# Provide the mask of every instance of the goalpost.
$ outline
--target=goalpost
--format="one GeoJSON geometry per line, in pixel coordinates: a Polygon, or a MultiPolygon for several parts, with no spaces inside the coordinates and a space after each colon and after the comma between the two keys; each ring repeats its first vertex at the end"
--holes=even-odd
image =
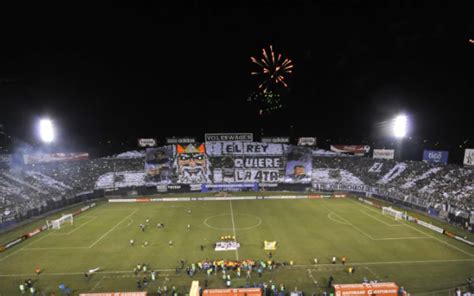
{"type": "Polygon", "coordinates": [[[382,207],[382,212],[384,215],[387,214],[392,216],[397,220],[401,220],[405,218],[405,214],[403,212],[395,210],[390,207],[382,207]]]}
{"type": "Polygon", "coordinates": [[[50,221],[52,222],[47,221],[48,229],[50,228],[55,229],[60,229],[62,224],[69,222],[70,222],[71,226],[73,223],[73,215],[71,214],[62,214],[64,215],[60,218],[55,220],[50,221]]]}

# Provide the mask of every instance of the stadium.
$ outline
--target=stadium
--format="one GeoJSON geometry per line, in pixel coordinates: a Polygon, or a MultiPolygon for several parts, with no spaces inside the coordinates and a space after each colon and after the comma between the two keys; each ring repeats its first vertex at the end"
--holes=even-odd
{"type": "Polygon", "coordinates": [[[472,296],[474,292],[474,139],[473,130],[474,8],[471,2],[389,0],[385,1],[290,1],[264,0],[256,1],[155,1],[68,3],[6,1],[2,5],[2,33],[0,51],[0,296],[340,296],[472,296]]]}
{"type": "Polygon", "coordinates": [[[1,169],[2,229],[11,229],[1,234],[0,279],[2,294],[12,295],[18,292],[18,286],[30,277],[39,291],[54,292],[61,283],[75,292],[92,293],[116,291],[147,291],[152,295],[160,289],[175,290],[180,294],[188,294],[193,281],[206,288],[224,288],[228,286],[234,288],[260,288],[266,293],[293,291],[319,294],[334,289],[335,284],[392,282],[414,294],[444,295],[461,286],[467,292],[474,265],[472,223],[473,169],[456,165],[355,156],[354,152],[367,151],[365,146],[332,147],[336,150],[346,149],[346,153],[323,150],[311,146],[263,142],[223,140],[226,136],[252,137],[248,134],[206,136],[206,143],[184,143],[187,139],[179,139],[180,144],[171,144],[90,160],[87,154],[25,155],[22,169],[1,169]],[[305,169],[297,172],[302,178],[295,176],[295,165],[305,169]],[[100,268],[87,276],[88,271],[100,268]]]}

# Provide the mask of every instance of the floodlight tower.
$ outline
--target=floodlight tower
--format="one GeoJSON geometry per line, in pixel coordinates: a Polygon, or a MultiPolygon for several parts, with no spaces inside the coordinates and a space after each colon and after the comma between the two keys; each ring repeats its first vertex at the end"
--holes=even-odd
{"type": "Polygon", "coordinates": [[[392,129],[393,135],[396,139],[397,140],[396,145],[396,149],[397,159],[401,161],[402,155],[402,146],[403,140],[406,136],[408,132],[408,118],[405,114],[400,114],[393,119],[392,124],[392,129]]]}
{"type": "Polygon", "coordinates": [[[55,131],[53,121],[49,119],[41,119],[38,124],[39,130],[39,136],[42,142],[46,144],[48,144],[52,143],[55,139],[55,131]]]}

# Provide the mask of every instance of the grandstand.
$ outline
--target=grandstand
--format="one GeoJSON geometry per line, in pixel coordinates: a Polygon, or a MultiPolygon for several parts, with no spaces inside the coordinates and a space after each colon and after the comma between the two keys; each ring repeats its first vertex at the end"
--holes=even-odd
{"type": "MultiPolygon", "coordinates": [[[[393,160],[385,160],[360,157],[349,157],[332,154],[320,154],[315,157],[314,152],[310,160],[305,160],[311,167],[310,181],[305,184],[297,184],[285,176],[285,169],[282,161],[277,169],[267,162],[267,167],[247,169],[246,173],[254,174],[248,179],[242,179],[241,182],[253,182],[264,183],[259,187],[271,186],[266,190],[278,189],[277,184],[284,188],[286,184],[292,184],[301,190],[319,190],[328,189],[369,192],[424,211],[431,209],[444,214],[459,223],[467,221],[474,206],[474,169],[460,167],[456,165],[439,165],[416,161],[397,162],[393,160]],[[260,170],[264,177],[274,171],[277,178],[259,181],[255,176],[260,170]]],[[[158,185],[169,184],[176,181],[156,181],[145,169],[145,153],[128,152],[117,156],[80,161],[36,164],[0,170],[0,191],[1,195],[0,218],[4,220],[28,218],[55,208],[54,203],[74,198],[82,193],[100,190],[125,192],[132,189],[148,193],[158,193],[151,188],[158,185]]],[[[209,158],[212,168],[214,183],[229,183],[236,182],[235,178],[240,168],[234,168],[235,155],[222,157],[211,153],[209,158]],[[226,166],[225,159],[229,159],[231,166],[226,166]]],[[[266,159],[281,157],[286,145],[271,144],[270,149],[276,149],[265,153],[266,159]]],[[[209,147],[208,151],[213,151],[214,147],[209,147]]],[[[249,157],[257,158],[253,153],[249,157]]],[[[162,185],[159,190],[164,190],[162,185]]]]}
{"type": "Polygon", "coordinates": [[[8,167],[0,170],[0,204],[1,230],[13,229],[0,236],[0,263],[0,292],[16,291],[18,282],[31,275],[36,264],[46,268],[38,285],[44,291],[53,292],[56,281],[64,279],[81,291],[92,292],[118,290],[133,291],[137,277],[150,276],[149,272],[133,272],[133,265],[146,263],[159,271],[158,281],[149,284],[149,293],[172,283],[183,293],[194,278],[213,287],[224,288],[224,282],[206,275],[207,269],[200,267],[190,272],[192,264],[215,266],[214,260],[226,259],[235,287],[272,281],[292,289],[294,282],[302,291],[322,293],[330,275],[337,278],[338,283],[361,281],[366,277],[378,281],[396,281],[414,292],[450,291],[468,278],[474,268],[472,246],[472,217],[474,190],[474,172],[472,168],[412,161],[398,161],[347,156],[315,149],[284,144],[250,142],[214,143],[170,145],[95,159],[44,163],[8,167]],[[64,214],[74,215],[74,224],[62,224],[59,229],[48,229],[43,226],[45,220],[56,220],[64,214]],[[255,270],[250,281],[243,272],[239,278],[236,266],[243,266],[243,260],[251,260],[255,270]],[[331,256],[350,258],[350,266],[359,271],[353,276],[347,271],[348,266],[332,265],[331,256]],[[276,241],[276,249],[272,259],[263,249],[263,241],[276,241]],[[83,272],[98,265],[101,269],[85,282],[83,272]],[[437,276],[423,281],[424,267],[437,271],[437,276]],[[48,217],[20,227],[23,221],[49,213],[48,217]],[[71,256],[79,260],[67,260],[67,266],[51,264],[71,256]],[[234,237],[238,244],[218,240],[222,236],[234,237]],[[263,262],[263,276],[259,277],[259,262],[263,262]],[[409,271],[401,275],[397,269],[401,266],[409,271]],[[146,224],[142,234],[137,227],[142,223],[146,224]],[[179,267],[182,256],[187,266],[179,267]],[[270,270],[266,262],[273,259],[270,270]],[[221,251],[232,245],[232,251],[221,251]],[[132,259],[121,259],[127,253],[132,259]],[[217,242],[221,249],[213,250],[217,242]],[[317,266],[312,260],[319,258],[317,266]],[[132,238],[135,246],[129,246],[132,238]],[[156,223],[166,226],[157,228],[156,223]]]}

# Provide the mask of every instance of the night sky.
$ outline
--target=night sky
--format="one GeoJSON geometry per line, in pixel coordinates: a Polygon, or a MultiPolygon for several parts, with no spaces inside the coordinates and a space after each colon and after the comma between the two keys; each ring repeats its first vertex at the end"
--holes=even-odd
{"type": "Polygon", "coordinates": [[[116,4],[91,5],[79,3],[75,6],[47,6],[42,2],[36,6],[2,7],[0,59],[0,123],[16,143],[36,143],[33,131],[34,122],[41,116],[50,116],[61,130],[57,148],[69,150],[94,150],[105,145],[128,148],[136,144],[136,137],[155,137],[162,141],[168,136],[195,136],[201,141],[205,132],[254,132],[257,139],[263,129],[264,136],[315,136],[324,149],[330,144],[370,144],[374,146],[389,145],[390,139],[381,135],[377,124],[403,111],[410,116],[413,127],[406,145],[418,148],[447,149],[458,159],[466,145],[474,148],[474,45],[468,41],[474,37],[474,6],[467,1],[397,1],[311,1],[269,1],[229,2],[190,1],[185,4],[169,4],[176,1],[156,1],[153,5],[120,6],[116,4]],[[261,48],[270,46],[293,60],[296,69],[287,79],[289,87],[280,91],[285,105],[273,114],[261,116],[246,99],[257,87],[259,79],[249,74],[256,69],[249,56],[259,56],[261,48]]]}

